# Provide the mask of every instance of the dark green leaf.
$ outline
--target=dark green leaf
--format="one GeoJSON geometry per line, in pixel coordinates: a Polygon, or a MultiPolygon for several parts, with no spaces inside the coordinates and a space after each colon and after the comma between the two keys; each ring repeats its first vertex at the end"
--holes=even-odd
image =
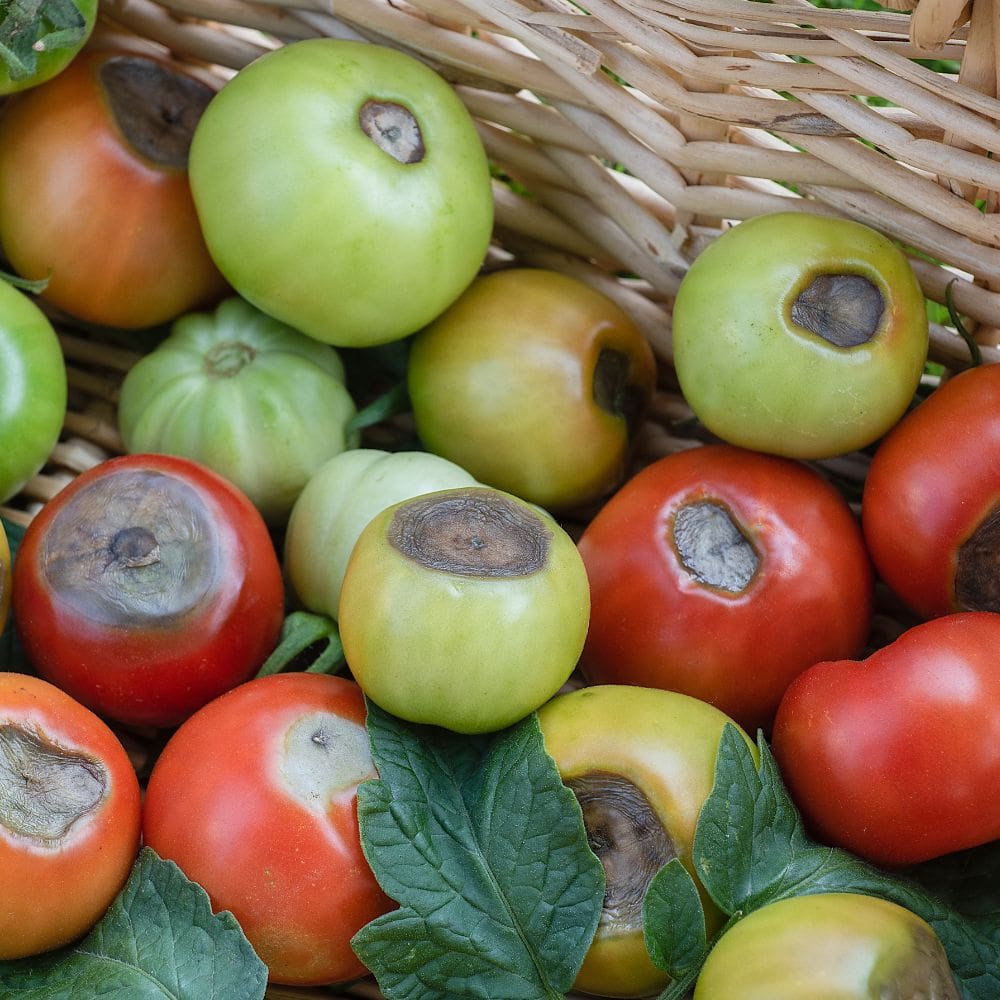
{"type": "Polygon", "coordinates": [[[369,704],[368,725],[380,780],[359,787],[359,819],[364,849],[379,882],[400,908],[366,925],[353,940],[355,950],[373,972],[388,1000],[452,1000],[456,997],[511,1000],[561,997],[570,989],[598,924],[605,882],[602,867],[589,848],[578,803],[545,750],[536,716],[488,737],[464,737],[440,729],[403,723],[369,704]]]}
{"type": "Polygon", "coordinates": [[[346,430],[351,433],[363,430],[406,411],[409,405],[408,387],[404,381],[393,386],[355,414],[348,423],[346,430]]]}
{"type": "Polygon", "coordinates": [[[698,891],[691,876],[678,859],[674,858],[661,868],[648,887],[643,904],[644,931],[647,950],[654,964],[676,981],[687,982],[700,967],[708,951],[704,911],[698,891]]]}
{"type": "Polygon", "coordinates": [[[86,35],[86,22],[79,9],[69,0],[0,0],[0,56],[11,80],[24,80],[36,72],[38,52],[77,46],[83,42],[86,35]]]}
{"type": "Polygon", "coordinates": [[[965,916],[913,880],[881,870],[840,849],[817,844],[806,835],[800,817],[785,788],[770,750],[762,736],[758,738],[760,768],[755,768],[750,749],[734,727],[728,727],[719,748],[713,790],[700,815],[694,845],[695,866],[702,883],[726,915],[741,917],[773,901],[796,895],[825,892],[855,892],[889,899],[920,915],[934,928],[944,945],[963,996],[971,1000],[995,1000],[1000,994],[1000,920],[995,916],[965,916]]]}
{"type": "Polygon", "coordinates": [[[80,1000],[99,997],[103,1000],[252,1000],[264,997],[267,972],[230,913],[212,914],[207,894],[200,886],[188,880],[174,863],[160,859],[151,849],[144,848],[124,889],[100,923],[77,946],[34,959],[0,963],[0,995],[6,1000],[80,1000]]]}
{"type": "Polygon", "coordinates": [[[336,622],[327,616],[303,611],[295,611],[288,614],[284,619],[278,645],[258,671],[258,677],[280,672],[299,670],[307,672],[335,674],[345,666],[342,646],[336,622]]]}

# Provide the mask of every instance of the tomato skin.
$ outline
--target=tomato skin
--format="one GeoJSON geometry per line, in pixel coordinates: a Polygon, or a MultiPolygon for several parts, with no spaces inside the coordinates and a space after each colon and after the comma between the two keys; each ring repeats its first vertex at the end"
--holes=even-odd
{"type": "Polygon", "coordinates": [[[591,621],[580,669],[591,683],[618,683],[677,690],[715,705],[750,732],[769,727],[783,691],[795,675],[821,658],[858,655],[869,632],[873,596],[872,571],[857,522],[840,494],[813,471],[795,461],[725,445],[709,445],[661,458],[629,480],[586,527],[579,544],[591,585],[591,621]],[[673,540],[678,510],[708,500],[727,509],[760,557],[759,569],[741,592],[731,593],[701,583],[685,569],[673,540]]]}
{"type": "Polygon", "coordinates": [[[994,793],[1000,779],[1000,756],[995,752],[1000,731],[1000,672],[996,668],[996,651],[1000,643],[1000,615],[989,612],[963,612],[920,623],[864,660],[820,662],[803,673],[788,687],[778,711],[773,732],[773,751],[794,800],[818,837],[883,865],[903,865],[923,861],[1000,838],[1000,803],[994,793]]]}
{"type": "MultiPolygon", "coordinates": [[[[377,777],[368,749],[363,694],[354,682],[336,676],[289,672],[252,680],[205,706],[178,729],[158,759],[148,784],[143,821],[144,841],[208,890],[214,910],[230,909],[277,983],[315,985],[358,977],[368,972],[350,949],[350,939],[360,927],[396,905],[382,893],[362,853],[357,822],[357,781],[377,777]],[[331,794],[310,804],[290,790],[286,775],[295,768],[285,750],[292,727],[323,712],[329,725],[340,728],[341,744],[359,740],[368,756],[345,770],[331,794]]],[[[331,752],[327,770],[339,768],[337,755],[331,752]]]]}
{"type": "MultiPolygon", "coordinates": [[[[65,945],[88,931],[106,911],[126,881],[139,848],[141,798],[137,776],[122,744],[102,720],[62,691],[38,677],[0,671],[0,742],[8,749],[12,726],[30,733],[70,754],[84,758],[103,771],[106,781],[104,793],[90,810],[80,815],[63,835],[40,846],[38,839],[14,832],[0,810],[0,870],[3,887],[3,902],[0,908],[0,961],[25,957],[65,945]]],[[[10,772],[0,768],[0,781],[10,780],[10,772]]],[[[8,798],[0,785],[0,802],[8,798]]]]}
{"type": "Polygon", "coordinates": [[[11,555],[6,531],[1,521],[0,524],[0,635],[4,631],[9,613],[11,597],[12,578],[11,555]]]}
{"type": "Polygon", "coordinates": [[[55,78],[14,96],[0,119],[0,240],[13,269],[25,278],[50,278],[42,296],[50,303],[82,321],[128,329],[147,327],[171,320],[185,310],[217,299],[227,287],[207,253],[184,168],[157,164],[134,150],[119,128],[99,76],[103,67],[115,60],[142,60],[144,64],[168,65],[151,57],[104,51],[83,51],[55,78]]]}
{"type": "Polygon", "coordinates": [[[127,724],[173,727],[206,702],[254,674],[278,640],[284,613],[284,591],[277,555],[264,522],[247,497],[219,475],[191,460],[172,456],[137,454],[110,459],[81,474],[45,505],[26,530],[14,566],[13,615],[25,651],[39,673],[100,714],[127,724]],[[174,606],[151,604],[161,586],[155,579],[145,583],[141,567],[110,576],[118,527],[160,531],[161,559],[148,568],[149,574],[172,558],[209,564],[194,595],[184,590],[189,578],[181,577],[174,606]],[[206,537],[190,550],[197,558],[184,556],[169,533],[170,523],[192,514],[206,537]],[[84,507],[90,497],[108,506],[119,504],[126,510],[104,520],[103,510],[84,507]],[[136,581],[105,595],[102,578],[127,580],[132,573],[136,581]],[[159,508],[150,508],[145,500],[155,488],[172,498],[159,508]],[[94,597],[80,593],[91,583],[94,597]],[[76,575],[65,574],[67,563],[76,575]]]}
{"type": "Polygon", "coordinates": [[[866,480],[862,502],[862,522],[867,544],[877,570],[891,589],[921,617],[928,618],[964,610],[1000,611],[996,594],[980,603],[965,602],[956,595],[957,553],[961,546],[1000,504],[1000,464],[993,458],[1000,453],[1000,365],[983,365],[953,375],[897,424],[876,449],[866,480]]]}

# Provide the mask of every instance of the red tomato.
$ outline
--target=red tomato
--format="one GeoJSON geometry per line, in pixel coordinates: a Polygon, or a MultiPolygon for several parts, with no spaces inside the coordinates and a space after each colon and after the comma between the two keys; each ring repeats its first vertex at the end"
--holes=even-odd
{"type": "Polygon", "coordinates": [[[964,610],[1000,611],[1000,586],[996,572],[1000,539],[1000,365],[987,365],[963,371],[946,381],[896,425],[877,448],[867,476],[862,503],[862,525],[875,568],[887,585],[923,619],[964,610]]]}
{"type": "Polygon", "coordinates": [[[102,917],[125,883],[139,849],[141,800],[138,779],[124,748],[104,722],[61,690],[36,677],[0,671],[0,902],[0,961],[25,957],[66,945],[88,931],[102,917]]]}
{"type": "Polygon", "coordinates": [[[795,461],[725,445],[710,445],[666,456],[644,469],[623,486],[589,524],[578,543],[590,578],[592,602],[590,629],[580,665],[590,683],[637,685],[679,691],[715,705],[750,731],[769,726],[784,689],[798,673],[820,659],[858,655],[869,632],[873,598],[872,571],[857,521],[843,497],[816,472],[795,461]]]}
{"type": "Polygon", "coordinates": [[[207,252],[188,183],[187,156],[191,133],[213,89],[165,62],[138,53],[82,52],[59,76],[13,97],[0,118],[0,241],[12,267],[22,276],[39,280],[51,274],[43,298],[82,321],[134,329],[169,321],[188,309],[216,300],[227,287],[207,252]]]}
{"type": "Polygon", "coordinates": [[[801,674],[787,689],[778,711],[773,732],[773,750],[793,798],[817,837],[881,864],[898,865],[919,862],[1000,838],[1000,800],[995,793],[1000,783],[1000,672],[997,668],[997,650],[1000,646],[1000,614],[965,611],[916,625],[863,661],[820,662],[801,674]]]}
{"type": "Polygon", "coordinates": [[[125,723],[166,727],[175,726],[201,705],[251,676],[276,645],[284,614],[283,582],[275,548],[260,514],[243,493],[216,473],[188,459],[163,455],[139,454],[110,459],[81,474],[45,505],[26,530],[14,565],[13,614],[26,654],[39,673],[100,714],[125,723]]]}
{"type": "Polygon", "coordinates": [[[359,687],[348,679],[320,674],[284,673],[254,679],[205,706],[177,730],[158,759],[148,783],[143,823],[145,842],[205,888],[216,911],[230,910],[268,969],[272,983],[323,984],[359,977],[368,972],[350,948],[350,939],[363,925],[396,905],[380,889],[362,853],[357,817],[357,783],[376,776],[365,726],[365,700],[359,687]]]}

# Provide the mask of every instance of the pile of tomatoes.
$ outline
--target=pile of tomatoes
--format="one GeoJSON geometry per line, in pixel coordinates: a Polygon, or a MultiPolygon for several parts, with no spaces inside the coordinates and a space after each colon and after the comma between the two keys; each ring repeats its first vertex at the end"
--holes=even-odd
{"type": "MultiPolygon", "coordinates": [[[[1000,367],[972,367],[922,395],[929,343],[924,298],[904,255],[882,235],[844,219],[801,213],[766,215],[731,228],[694,261],[674,302],[671,371],[620,306],[578,279],[543,269],[485,267],[493,225],[493,179],[473,121],[450,87],[417,59],[371,44],[319,39],[282,45],[224,81],[145,53],[90,45],[14,87],[0,109],[0,246],[27,291],[0,281],[0,498],[10,501],[43,466],[61,432],[69,393],[57,325],[157,334],[121,387],[117,416],[125,453],[78,476],[31,520],[13,563],[1,547],[0,623],[8,618],[36,675],[0,673],[0,873],[0,960],[40,954],[76,940],[106,912],[144,841],[207,889],[214,908],[231,910],[277,983],[328,983],[365,975],[349,939],[393,903],[371,875],[357,832],[356,786],[376,775],[365,731],[365,697],[399,718],[470,734],[493,733],[538,711],[549,751],[577,795],[602,798],[594,774],[636,791],[671,856],[690,867],[694,827],[725,723],[768,737],[788,787],[814,835],[885,867],[912,864],[1000,838],[995,737],[1000,728],[1000,593],[996,580],[1000,367]],[[674,377],[708,441],[633,470],[633,447],[660,380],[674,377]],[[325,620],[343,644],[345,676],[266,667],[297,613],[325,620]],[[112,726],[157,733],[162,747],[144,789],[112,726]],[[357,398],[355,374],[366,360],[396,357],[398,384],[368,407],[357,398]],[[869,465],[862,492],[849,499],[820,462],[853,452],[869,465]],[[906,610],[894,641],[872,644],[880,593],[906,610]],[[364,428],[391,417],[409,433],[393,450],[368,446],[364,428]]],[[[645,954],[640,923],[600,927],[577,984],[598,996],[641,996],[664,986],[645,954]]]]}

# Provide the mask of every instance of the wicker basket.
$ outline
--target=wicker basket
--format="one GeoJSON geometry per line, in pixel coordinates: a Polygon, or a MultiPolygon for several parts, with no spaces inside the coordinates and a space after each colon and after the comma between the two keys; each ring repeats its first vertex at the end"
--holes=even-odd
{"type": "MultiPolygon", "coordinates": [[[[121,45],[169,54],[223,77],[283,42],[321,35],[361,39],[397,47],[421,58],[452,83],[475,119],[495,170],[496,227],[487,267],[516,263],[557,269],[581,278],[618,301],[643,328],[660,363],[660,385],[636,452],[637,465],[704,439],[676,386],[671,363],[670,307],[680,281],[698,251],[733,222],[772,211],[791,210],[855,218],[882,231],[906,248],[927,299],[943,304],[949,296],[987,363],[1000,360],[1000,147],[1000,70],[994,38],[1000,38],[1000,1],[893,0],[894,10],[822,9],[804,0],[588,0],[585,11],[567,0],[292,0],[258,4],[240,0],[101,0],[102,15],[92,45],[121,45]]],[[[63,435],[45,468],[2,511],[23,524],[73,476],[122,449],[113,409],[122,376],[141,354],[126,340],[81,331],[56,316],[69,368],[70,404],[63,435]]],[[[945,376],[970,364],[970,344],[947,322],[932,322],[930,355],[945,376]]],[[[856,498],[869,458],[861,452],[820,464],[856,498]]],[[[270,997],[380,997],[372,982],[339,991],[271,987],[270,997]]],[[[901,627],[899,608],[886,601],[875,621],[887,638],[901,627]]],[[[141,760],[144,734],[132,734],[130,746],[141,760]]]]}

